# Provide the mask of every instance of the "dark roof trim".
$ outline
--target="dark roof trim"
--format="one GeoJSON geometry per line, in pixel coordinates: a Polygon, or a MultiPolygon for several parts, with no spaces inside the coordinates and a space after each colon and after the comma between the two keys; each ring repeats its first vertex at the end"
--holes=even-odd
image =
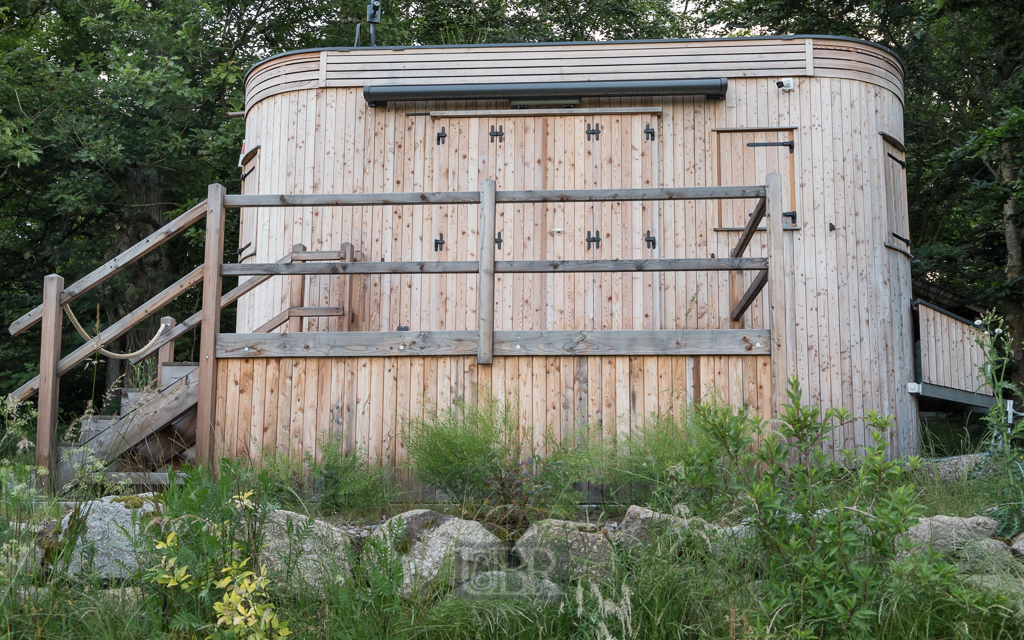
{"type": "Polygon", "coordinates": [[[379,47],[329,47],[294,50],[272,55],[257,62],[248,69],[243,79],[243,86],[250,73],[258,66],[268,61],[298,53],[326,51],[362,51],[374,49],[401,51],[409,49],[435,49],[481,47],[540,47],[547,46],[625,44],[631,43],[640,44],[675,42],[706,42],[756,40],[790,40],[800,38],[853,42],[870,46],[881,50],[893,56],[899,63],[905,74],[905,64],[896,52],[880,44],[861,39],[841,36],[806,34],[759,36],[745,37],[660,39],[652,40],[572,41],[561,42],[501,43],[403,46],[379,47]]]}

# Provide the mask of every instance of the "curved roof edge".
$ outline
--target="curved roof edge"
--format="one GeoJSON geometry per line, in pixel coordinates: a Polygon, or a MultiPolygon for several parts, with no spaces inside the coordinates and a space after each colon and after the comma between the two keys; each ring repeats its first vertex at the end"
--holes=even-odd
{"type": "Polygon", "coordinates": [[[646,40],[573,41],[543,42],[492,43],[470,44],[389,46],[373,47],[327,47],[292,50],[273,55],[254,63],[246,72],[243,78],[243,87],[254,69],[264,63],[279,58],[299,53],[326,51],[363,51],[374,49],[400,51],[411,49],[434,49],[484,47],[528,47],[607,44],[686,42],[706,42],[756,40],[785,40],[805,38],[854,42],[867,45],[881,50],[894,57],[906,74],[906,66],[901,57],[893,50],[883,45],[863,39],[841,36],[813,34],[794,34],[763,36],[711,38],[673,38],[646,40]]]}

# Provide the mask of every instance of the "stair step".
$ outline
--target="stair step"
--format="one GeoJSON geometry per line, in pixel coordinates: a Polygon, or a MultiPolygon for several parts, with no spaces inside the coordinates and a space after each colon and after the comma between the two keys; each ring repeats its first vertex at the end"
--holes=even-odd
{"type": "Polygon", "coordinates": [[[162,370],[160,383],[160,387],[162,388],[174,383],[181,378],[198,369],[198,363],[192,362],[168,362],[161,365],[162,370]]]}
{"type": "Polygon", "coordinates": [[[80,445],[87,443],[110,427],[119,417],[111,415],[99,415],[93,416],[83,417],[80,423],[80,432],[79,439],[73,444],[80,445]]]}

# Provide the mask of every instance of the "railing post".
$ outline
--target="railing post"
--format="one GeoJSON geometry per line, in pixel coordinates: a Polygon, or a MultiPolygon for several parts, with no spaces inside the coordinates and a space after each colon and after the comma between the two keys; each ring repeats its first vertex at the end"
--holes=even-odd
{"type": "MultiPolygon", "coordinates": [[[[159,347],[157,355],[157,362],[158,366],[157,377],[157,381],[158,387],[163,385],[163,372],[164,364],[174,362],[175,352],[175,341],[172,339],[159,347]]],[[[166,326],[166,331],[170,332],[175,327],[176,323],[175,318],[166,316],[161,319],[161,324],[166,326]]]]}
{"type": "Polygon", "coordinates": [[[495,248],[496,188],[494,179],[486,179],[481,182],[480,201],[480,252],[478,282],[478,304],[477,308],[479,341],[478,352],[478,364],[491,364],[493,357],[494,305],[495,279],[495,248]]]}
{"type": "Polygon", "coordinates": [[[61,352],[62,327],[63,313],[61,303],[64,287],[64,280],[60,275],[52,274],[44,278],[43,298],[41,319],[42,327],[41,349],[40,354],[38,412],[36,443],[36,467],[45,470],[46,476],[37,482],[38,486],[45,487],[48,493],[53,494],[57,488],[55,475],[56,459],[56,429],[58,414],[59,383],[58,368],[61,352]]]}
{"type": "Polygon", "coordinates": [[[766,196],[768,247],[768,298],[770,302],[771,358],[772,379],[771,392],[773,417],[778,417],[785,402],[790,368],[790,354],[788,337],[788,327],[789,308],[786,292],[787,266],[786,251],[786,241],[783,228],[783,197],[781,175],[777,173],[770,173],[766,179],[766,196]]]}
{"type": "MultiPolygon", "coordinates": [[[[304,306],[305,280],[305,275],[290,275],[289,307],[294,308],[304,306]]],[[[290,317],[287,322],[287,331],[290,333],[302,332],[303,317],[290,317]]],[[[306,251],[306,246],[303,244],[294,244],[292,248],[292,253],[306,251]]]]}
{"type": "Polygon", "coordinates": [[[215,472],[214,450],[217,395],[217,378],[216,337],[220,330],[221,294],[221,269],[223,255],[225,208],[224,204],[225,188],[219,184],[213,184],[208,187],[206,236],[205,243],[201,333],[199,359],[199,374],[196,433],[196,461],[215,472]]]}

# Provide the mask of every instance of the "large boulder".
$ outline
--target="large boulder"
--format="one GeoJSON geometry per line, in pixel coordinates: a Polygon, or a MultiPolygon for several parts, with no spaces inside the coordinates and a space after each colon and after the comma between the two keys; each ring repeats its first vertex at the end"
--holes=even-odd
{"type": "Polygon", "coordinates": [[[613,551],[611,543],[600,528],[592,524],[550,519],[533,523],[515,545],[515,549],[529,572],[554,580],[566,580],[585,577],[595,580],[601,580],[610,576],[612,571],[613,551]]]}
{"type": "Polygon", "coordinates": [[[677,539],[685,533],[688,524],[687,520],[677,516],[657,512],[645,507],[633,505],[627,511],[616,532],[616,536],[627,549],[635,549],[641,546],[659,542],[668,539],[677,539]]]}
{"type": "Polygon", "coordinates": [[[910,528],[907,532],[910,541],[916,544],[928,547],[941,552],[953,552],[959,549],[969,542],[992,538],[998,526],[998,522],[991,518],[980,516],[964,518],[941,515],[937,515],[929,518],[922,518],[917,525],[910,528]]]}
{"type": "Polygon", "coordinates": [[[93,570],[103,579],[119,579],[128,577],[139,569],[133,539],[138,536],[140,525],[144,525],[145,517],[157,510],[157,500],[153,494],[141,494],[137,496],[108,496],[79,504],[61,520],[60,539],[55,544],[68,544],[75,542],[74,548],[70,550],[69,573],[76,575],[93,570]],[[80,525],[80,537],[75,541],[71,540],[75,533],[80,525]]]}
{"type": "Polygon", "coordinates": [[[1010,549],[1011,553],[1017,558],[1024,559],[1024,532],[1015,536],[1011,542],[1010,549]]]}
{"type": "Polygon", "coordinates": [[[530,600],[548,604],[558,604],[561,593],[559,587],[550,580],[521,571],[489,571],[476,574],[472,579],[456,588],[451,594],[452,598],[478,599],[497,598],[505,600],[530,600]]]}
{"type": "Polygon", "coordinates": [[[268,516],[264,529],[265,538],[260,558],[264,566],[287,584],[296,587],[310,586],[323,589],[334,583],[342,582],[350,577],[348,554],[350,539],[343,531],[325,522],[286,510],[276,510],[268,516]]]}
{"type": "Polygon", "coordinates": [[[476,574],[506,567],[507,549],[500,539],[479,523],[424,509],[417,509],[393,516],[371,537],[383,539],[391,550],[400,558],[404,574],[403,589],[408,596],[417,588],[427,588],[445,584],[453,586],[471,580],[476,574]]]}

